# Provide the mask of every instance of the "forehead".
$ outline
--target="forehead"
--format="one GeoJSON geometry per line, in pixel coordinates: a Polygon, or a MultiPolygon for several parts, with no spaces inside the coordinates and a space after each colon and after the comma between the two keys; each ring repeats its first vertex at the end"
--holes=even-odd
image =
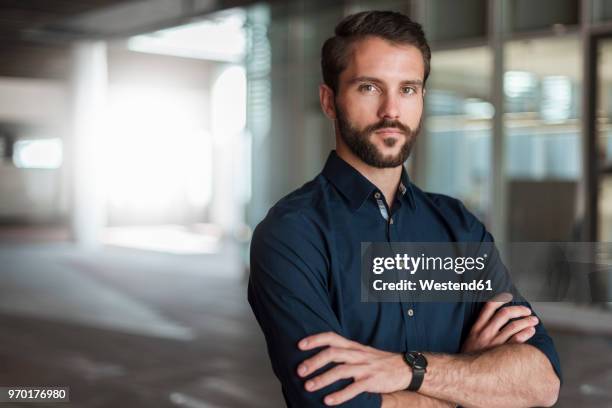
{"type": "Polygon", "coordinates": [[[349,80],[354,77],[359,76],[375,77],[382,80],[393,81],[420,80],[424,80],[424,63],[421,51],[415,46],[408,44],[395,44],[378,37],[367,37],[352,44],[346,67],[340,76],[340,81],[349,80]]]}

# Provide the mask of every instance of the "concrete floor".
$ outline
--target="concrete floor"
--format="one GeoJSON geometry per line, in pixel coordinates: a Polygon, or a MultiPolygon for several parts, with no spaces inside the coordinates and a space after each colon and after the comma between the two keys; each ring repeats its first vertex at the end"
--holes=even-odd
{"type": "MultiPolygon", "coordinates": [[[[0,248],[0,385],[40,385],[71,386],[71,407],[184,407],[191,408],[240,407],[271,408],[284,406],[277,381],[273,375],[266,355],[265,344],[245,298],[246,288],[237,250],[229,246],[216,255],[176,255],[108,247],[99,252],[82,252],[65,243],[42,244],[6,244],[0,248]]],[[[612,407],[612,338],[565,331],[551,330],[561,356],[566,378],[558,407],[612,407]]]]}

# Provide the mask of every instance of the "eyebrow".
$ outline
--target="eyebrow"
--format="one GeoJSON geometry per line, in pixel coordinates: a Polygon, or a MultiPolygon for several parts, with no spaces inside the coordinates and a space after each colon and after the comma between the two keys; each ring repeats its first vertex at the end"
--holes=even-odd
{"type": "MultiPolygon", "coordinates": [[[[372,82],[378,84],[383,84],[383,81],[373,77],[364,76],[360,76],[358,77],[352,78],[349,82],[350,85],[354,84],[358,82],[372,82]]],[[[424,81],[420,80],[406,80],[401,82],[402,85],[411,85],[422,86],[424,81]]]]}

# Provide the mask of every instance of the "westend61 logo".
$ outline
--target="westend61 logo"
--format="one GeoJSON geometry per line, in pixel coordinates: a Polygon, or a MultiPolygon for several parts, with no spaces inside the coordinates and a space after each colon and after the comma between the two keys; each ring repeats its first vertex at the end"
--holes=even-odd
{"type": "Polygon", "coordinates": [[[362,243],[361,273],[362,301],[397,301],[398,296],[407,296],[412,301],[480,301],[508,289],[509,281],[506,277],[506,272],[492,243],[485,242],[475,243],[453,242],[437,243],[418,242],[406,243],[380,243],[362,243]]]}
{"type": "Polygon", "coordinates": [[[425,256],[425,254],[416,257],[405,254],[397,254],[393,257],[374,257],[373,260],[372,272],[377,275],[383,273],[388,270],[408,271],[412,276],[420,270],[429,271],[437,270],[452,271],[458,274],[462,274],[467,271],[482,271],[485,267],[485,262],[488,256],[487,253],[477,257],[457,257],[425,256]]]}
{"type": "Polygon", "coordinates": [[[501,293],[512,293],[515,299],[526,297],[533,301],[550,302],[582,302],[589,300],[596,302],[612,302],[612,242],[512,242],[508,243],[451,241],[443,242],[365,242],[361,243],[360,280],[361,302],[484,302],[501,293]]]}
{"type": "Polygon", "coordinates": [[[380,275],[387,271],[402,271],[414,276],[417,272],[438,272],[443,274],[430,279],[420,279],[416,282],[411,280],[405,279],[389,282],[385,282],[381,279],[377,279],[372,282],[372,288],[376,291],[414,291],[418,290],[425,291],[492,291],[492,284],[490,280],[474,279],[469,281],[457,282],[450,279],[444,279],[444,272],[453,272],[457,275],[462,275],[467,271],[482,272],[485,268],[485,262],[488,257],[487,253],[477,257],[463,256],[427,256],[423,253],[419,256],[411,256],[406,253],[398,254],[394,256],[380,257],[374,257],[372,261],[372,272],[376,275],[380,275]]]}

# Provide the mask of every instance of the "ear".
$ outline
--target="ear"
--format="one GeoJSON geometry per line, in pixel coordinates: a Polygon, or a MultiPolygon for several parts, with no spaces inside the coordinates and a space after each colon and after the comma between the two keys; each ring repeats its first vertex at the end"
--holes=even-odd
{"type": "Polygon", "coordinates": [[[328,86],[322,83],[319,87],[319,91],[320,103],[323,111],[326,116],[330,119],[335,120],[336,118],[335,106],[334,102],[335,96],[334,91],[328,86]]]}

